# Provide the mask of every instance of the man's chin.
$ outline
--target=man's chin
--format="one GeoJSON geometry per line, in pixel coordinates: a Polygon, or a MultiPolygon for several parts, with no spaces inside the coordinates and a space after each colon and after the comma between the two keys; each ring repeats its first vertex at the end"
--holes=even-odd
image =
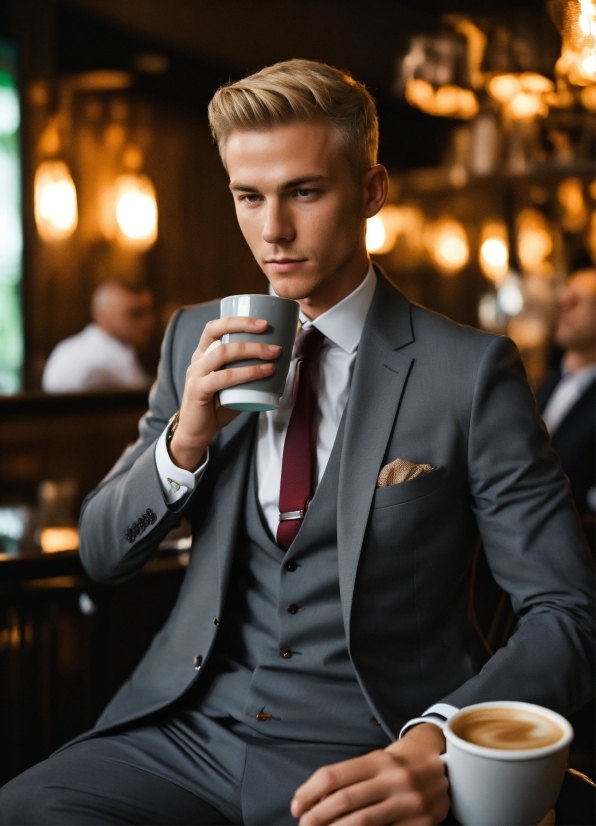
{"type": "Polygon", "coordinates": [[[279,297],[298,301],[309,297],[315,291],[317,286],[316,281],[303,275],[294,274],[282,275],[265,272],[266,275],[274,291],[279,297]]]}

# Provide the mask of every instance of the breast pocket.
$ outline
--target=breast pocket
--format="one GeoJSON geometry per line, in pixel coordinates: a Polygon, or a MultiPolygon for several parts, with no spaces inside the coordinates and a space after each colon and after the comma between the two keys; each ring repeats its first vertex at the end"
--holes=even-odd
{"type": "Polygon", "coordinates": [[[376,510],[407,503],[435,493],[443,484],[445,477],[445,468],[438,466],[428,473],[411,480],[393,485],[377,488],[373,498],[372,509],[376,510]]]}

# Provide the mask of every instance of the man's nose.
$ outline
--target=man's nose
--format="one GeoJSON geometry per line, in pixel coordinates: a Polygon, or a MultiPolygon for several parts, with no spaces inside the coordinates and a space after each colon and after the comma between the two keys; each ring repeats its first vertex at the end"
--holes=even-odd
{"type": "Polygon", "coordinates": [[[263,239],[268,243],[274,244],[279,243],[286,243],[293,240],[295,233],[292,223],[287,213],[278,202],[268,202],[265,211],[265,217],[262,234],[263,239]]]}

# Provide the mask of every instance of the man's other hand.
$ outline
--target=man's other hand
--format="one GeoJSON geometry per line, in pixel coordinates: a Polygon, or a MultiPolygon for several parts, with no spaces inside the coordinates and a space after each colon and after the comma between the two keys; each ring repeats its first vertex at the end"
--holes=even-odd
{"type": "Polygon", "coordinates": [[[443,763],[438,756],[445,750],[445,741],[441,730],[433,724],[422,724],[413,728],[400,740],[393,743],[384,750],[373,751],[360,757],[320,768],[297,790],[291,804],[291,814],[300,820],[300,826],[318,826],[332,823],[336,826],[364,826],[368,824],[439,824],[446,816],[449,808],[448,785],[443,763]]]}

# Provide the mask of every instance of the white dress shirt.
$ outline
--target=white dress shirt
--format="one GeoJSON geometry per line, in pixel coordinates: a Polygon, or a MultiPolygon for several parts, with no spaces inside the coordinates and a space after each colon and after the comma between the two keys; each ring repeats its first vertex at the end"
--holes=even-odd
{"type": "Polygon", "coordinates": [[[150,379],[139,363],[135,350],[112,336],[92,322],[79,333],[60,342],[53,350],[45,366],[42,379],[42,386],[45,391],[51,393],[125,389],[141,389],[149,386],[150,379]]]}
{"type": "Polygon", "coordinates": [[[567,369],[563,360],[562,369],[562,376],[551,395],[543,412],[542,417],[551,436],[555,432],[568,413],[579,400],[588,386],[596,376],[596,364],[589,365],[574,372],[567,369]]]}
{"type": "MultiPolygon", "coordinates": [[[[316,327],[326,338],[313,373],[313,383],[318,400],[318,419],[316,452],[317,464],[316,482],[320,483],[329,459],[349,393],[355,359],[365,320],[373,298],[377,280],[373,267],[371,263],[361,284],[348,296],[311,322],[301,311],[300,319],[304,328],[316,327]]],[[[256,459],[257,469],[258,499],[265,521],[275,539],[279,522],[279,499],[284,441],[293,406],[293,388],[296,360],[293,356],[279,409],[259,413],[256,459]]],[[[208,459],[193,473],[176,468],[170,457],[166,445],[167,427],[156,444],[156,463],[166,501],[170,504],[180,500],[192,490],[206,467],[208,459]]],[[[400,736],[419,722],[430,722],[440,725],[458,709],[445,704],[437,704],[424,712],[424,716],[408,722],[401,731],[400,736]]]]}

